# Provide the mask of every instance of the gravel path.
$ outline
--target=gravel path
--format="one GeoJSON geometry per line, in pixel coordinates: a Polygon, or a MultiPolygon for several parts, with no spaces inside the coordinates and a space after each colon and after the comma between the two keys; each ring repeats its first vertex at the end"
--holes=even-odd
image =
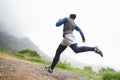
{"type": "Polygon", "coordinates": [[[51,76],[47,76],[46,71],[45,73],[44,66],[42,65],[36,64],[24,61],[10,57],[6,55],[0,54],[0,80],[93,80],[85,77],[83,77],[69,71],[57,70],[55,70],[53,74],[51,76]]]}

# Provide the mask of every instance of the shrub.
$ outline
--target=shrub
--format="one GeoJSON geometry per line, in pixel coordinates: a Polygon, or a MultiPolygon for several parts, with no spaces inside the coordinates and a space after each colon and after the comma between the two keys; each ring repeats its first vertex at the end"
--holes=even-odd
{"type": "Polygon", "coordinates": [[[85,65],[84,70],[91,71],[92,71],[92,67],[88,66],[86,66],[85,65]]]}
{"type": "Polygon", "coordinates": [[[34,57],[39,57],[40,59],[40,56],[36,51],[28,49],[24,49],[26,50],[22,50],[17,53],[23,54],[27,56],[34,57]]]}
{"type": "Polygon", "coordinates": [[[4,50],[4,49],[0,47],[0,52],[3,52],[4,50]]]}

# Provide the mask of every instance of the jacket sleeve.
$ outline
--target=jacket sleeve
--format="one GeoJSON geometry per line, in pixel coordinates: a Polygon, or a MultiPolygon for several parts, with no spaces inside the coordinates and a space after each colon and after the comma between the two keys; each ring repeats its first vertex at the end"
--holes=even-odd
{"type": "Polygon", "coordinates": [[[85,40],[84,34],[83,33],[81,29],[77,26],[75,26],[75,30],[77,30],[80,34],[83,40],[85,40]]]}
{"type": "Polygon", "coordinates": [[[56,22],[56,25],[57,27],[63,24],[67,21],[67,18],[64,18],[56,22]]]}

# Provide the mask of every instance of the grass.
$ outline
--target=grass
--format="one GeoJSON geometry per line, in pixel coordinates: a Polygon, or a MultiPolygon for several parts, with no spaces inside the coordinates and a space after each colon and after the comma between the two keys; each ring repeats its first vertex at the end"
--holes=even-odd
{"type": "MultiPolygon", "coordinates": [[[[79,74],[79,75],[91,78],[94,80],[120,80],[120,72],[116,72],[116,71],[110,68],[100,68],[102,69],[98,72],[100,73],[97,73],[93,71],[92,72],[92,68],[88,66],[84,67],[84,69],[82,69],[71,67],[71,65],[69,63],[65,62],[61,63],[63,62],[59,62],[57,65],[56,69],[68,70],[69,71],[79,74]]],[[[27,55],[19,53],[15,53],[10,51],[5,51],[7,50],[0,49],[0,54],[5,54],[13,57],[18,58],[22,60],[28,61],[43,65],[49,65],[52,63],[47,61],[41,57],[38,57],[38,55],[36,56],[35,54],[35,57],[28,55],[28,51],[27,54],[27,55]]]]}
{"type": "MultiPolygon", "coordinates": [[[[107,67],[109,68],[103,68],[101,69],[103,73],[102,76],[103,74],[102,79],[105,80],[120,80],[120,72],[114,70],[114,69],[107,67]]],[[[101,71],[100,70],[100,72],[101,72],[101,71]]]]}
{"type": "Polygon", "coordinates": [[[120,80],[120,72],[114,72],[108,71],[104,73],[103,80],[120,80]]]}

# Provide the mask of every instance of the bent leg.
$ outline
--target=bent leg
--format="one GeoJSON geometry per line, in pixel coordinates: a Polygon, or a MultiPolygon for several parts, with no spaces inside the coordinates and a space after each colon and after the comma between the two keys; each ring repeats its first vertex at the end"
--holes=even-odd
{"type": "Polygon", "coordinates": [[[59,60],[61,53],[68,47],[60,44],[56,51],[56,53],[51,66],[51,69],[54,69],[59,60]]]}
{"type": "Polygon", "coordinates": [[[77,43],[70,45],[71,49],[76,53],[84,52],[89,51],[94,51],[94,47],[90,47],[84,46],[79,47],[78,48],[77,43]]]}

